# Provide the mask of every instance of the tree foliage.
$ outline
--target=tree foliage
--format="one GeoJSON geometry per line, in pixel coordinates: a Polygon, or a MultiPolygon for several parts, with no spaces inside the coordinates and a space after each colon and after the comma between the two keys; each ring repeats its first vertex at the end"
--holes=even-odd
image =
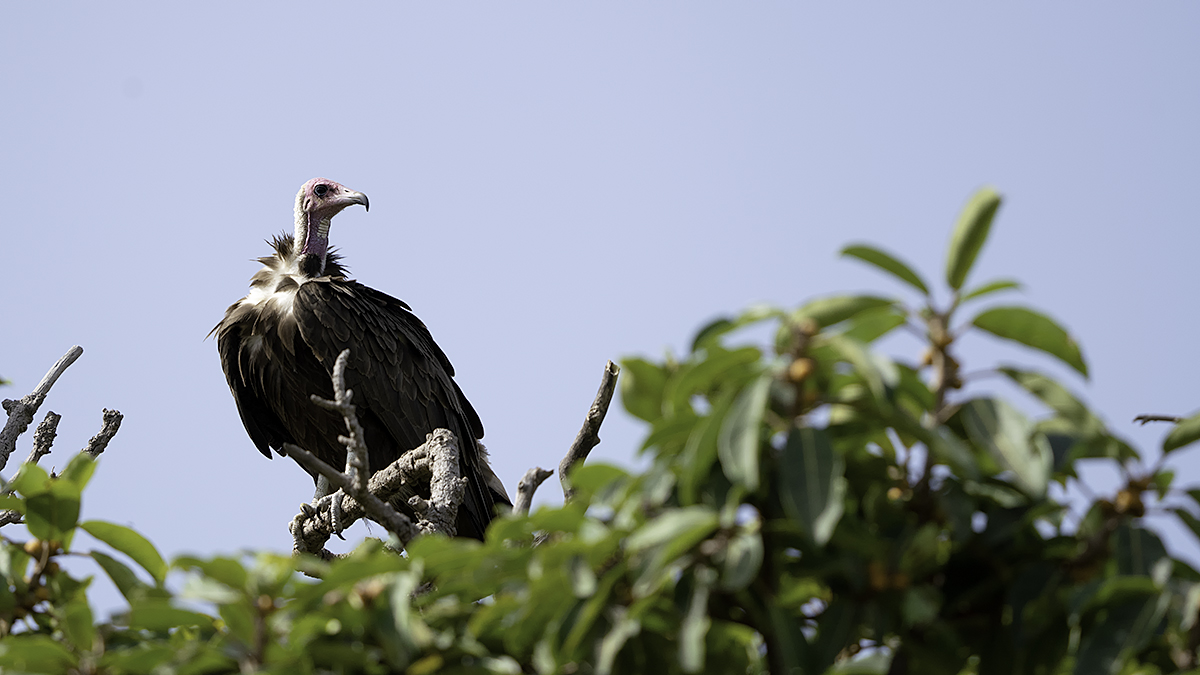
{"type": "Polygon", "coordinates": [[[648,469],[638,474],[600,463],[580,467],[572,477],[576,495],[570,503],[497,519],[482,542],[427,536],[412,542],[403,558],[372,540],[333,563],[267,553],[164,560],[148,540],[124,526],[80,519],[81,496],[96,467],[88,457],[77,457],[56,477],[28,463],[9,484],[0,506],[23,514],[30,539],[5,538],[0,546],[0,667],[14,671],[104,673],[326,672],[633,673],[1165,673],[1197,668],[1200,574],[1170,553],[1143,519],[1149,510],[1172,513],[1200,537],[1200,489],[1177,488],[1161,457],[1200,438],[1197,417],[1178,424],[1151,466],[1063,384],[1047,374],[1009,364],[992,370],[1044,406],[1035,418],[1004,397],[972,393],[956,353],[961,335],[978,330],[1050,355],[1086,378],[1088,367],[1074,338],[1046,314],[1022,306],[975,307],[1018,283],[1004,278],[970,287],[967,282],[1002,200],[988,188],[971,199],[952,235],[945,273],[947,299],[940,305],[924,278],[893,254],[860,243],[843,252],[900,280],[916,302],[879,295],[828,295],[792,309],[759,306],[704,326],[685,355],[625,359],[621,384],[624,407],[647,424],[648,469]],[[92,578],[75,578],[58,566],[62,556],[89,556],[128,600],[129,610],[97,623],[86,596],[92,578]],[[1091,498],[1074,489],[1081,461],[1115,463],[1125,481],[1114,494],[1091,498]],[[891,357],[875,344],[898,329],[916,334],[925,351],[915,358],[891,357]],[[773,345],[746,344],[736,331],[755,324],[772,328],[773,345]],[[91,552],[72,545],[79,527],[109,547],[91,552]]]}

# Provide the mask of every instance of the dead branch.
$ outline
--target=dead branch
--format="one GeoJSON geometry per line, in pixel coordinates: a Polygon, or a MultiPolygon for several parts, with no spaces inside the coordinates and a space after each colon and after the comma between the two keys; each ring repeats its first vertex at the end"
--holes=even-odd
{"type": "Polygon", "coordinates": [[[417,527],[425,534],[438,532],[451,536],[457,535],[456,519],[459,507],[464,499],[467,480],[460,475],[458,443],[453,433],[445,429],[438,429],[427,436],[427,440],[423,447],[427,448],[430,498],[426,500],[416,494],[408,499],[408,503],[418,515],[417,527]]]}
{"type": "Polygon", "coordinates": [[[33,442],[33,448],[24,463],[36,463],[44,456],[49,453],[57,434],[57,427],[61,419],[61,415],[49,410],[35,431],[33,442]]]}
{"type": "MultiPolygon", "coordinates": [[[[105,408],[102,412],[102,426],[100,431],[90,439],[89,443],[81,452],[86,453],[95,458],[104,452],[108,444],[118,431],[124,416],[118,411],[105,408]]],[[[35,445],[37,439],[35,433],[35,445]]],[[[38,433],[41,431],[40,426],[38,433]]]]}
{"type": "MultiPolygon", "coordinates": [[[[365,489],[360,491],[355,489],[349,478],[302,448],[291,444],[285,444],[282,449],[285,454],[294,459],[311,471],[319,473],[328,479],[332,487],[339,489],[355,499],[368,516],[397,536],[404,545],[417,535],[417,529],[408,517],[398,512],[389,504],[365,489]]],[[[302,518],[306,515],[302,513],[293,520],[292,531],[297,552],[319,552],[333,529],[330,523],[329,531],[319,545],[313,545],[312,540],[318,533],[317,528],[306,528],[302,518]]],[[[307,505],[310,510],[322,511],[307,505]]]]}
{"type": "Polygon", "coordinates": [[[64,356],[60,358],[31,393],[19,400],[4,400],[2,405],[9,418],[0,433],[0,470],[4,469],[11,454],[15,449],[17,438],[24,433],[32,422],[37,410],[56,381],[69,366],[83,354],[83,348],[74,345],[64,356]]]}
{"type": "Polygon", "coordinates": [[[513,508],[514,512],[520,514],[527,514],[530,509],[535,491],[548,477],[552,475],[553,471],[536,467],[528,470],[520,480],[518,484],[516,497],[513,508]]]}
{"type": "Polygon", "coordinates": [[[1176,416],[1166,415],[1144,414],[1136,416],[1133,421],[1142,425],[1144,425],[1150,422],[1164,422],[1177,423],[1182,422],[1184,418],[1176,416]]]}
{"type": "Polygon", "coordinates": [[[582,427],[570,449],[561,462],[558,470],[564,494],[564,500],[569,502],[574,497],[574,491],[570,484],[570,471],[575,465],[584,461],[590,452],[600,441],[598,433],[611,402],[620,368],[609,360],[606,365],[600,386],[593,403],[586,416],[582,427]]]}

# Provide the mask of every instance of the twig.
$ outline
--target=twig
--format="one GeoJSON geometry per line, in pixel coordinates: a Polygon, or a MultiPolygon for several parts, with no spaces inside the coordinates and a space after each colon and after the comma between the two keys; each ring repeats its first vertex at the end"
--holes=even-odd
{"type": "Polygon", "coordinates": [[[124,416],[118,411],[105,408],[102,413],[102,429],[90,439],[89,443],[81,452],[86,453],[95,458],[105,451],[108,444],[118,431],[124,416]]]}
{"type": "Polygon", "coordinates": [[[574,490],[570,484],[570,472],[576,464],[585,461],[589,453],[600,441],[598,433],[611,401],[620,369],[612,361],[608,361],[596,396],[586,416],[582,427],[570,449],[559,465],[559,474],[565,501],[570,501],[574,495],[574,490]]]}
{"type": "MultiPolygon", "coordinates": [[[[354,498],[371,518],[397,536],[404,545],[417,535],[418,531],[409,518],[397,511],[389,504],[367,490],[357,491],[349,479],[343,474],[300,447],[292,444],[284,444],[282,449],[286,455],[293,458],[309,470],[325,476],[330,482],[331,486],[342,490],[354,498]]],[[[297,537],[297,532],[293,531],[293,535],[297,537]]]]}
{"type": "Polygon", "coordinates": [[[1148,414],[1144,414],[1136,416],[1133,421],[1144,426],[1146,424],[1150,422],[1164,422],[1177,423],[1181,422],[1185,419],[1177,416],[1148,414]]]}
{"type": "Polygon", "coordinates": [[[331,401],[314,394],[309,398],[317,406],[342,414],[350,437],[339,436],[339,441],[347,448],[347,457],[344,475],[348,478],[357,490],[364,490],[370,474],[369,465],[363,430],[358,420],[356,407],[352,403],[353,391],[345,389],[345,369],[349,354],[349,348],[340,353],[335,362],[331,377],[334,389],[335,399],[331,401]]]}
{"type": "Polygon", "coordinates": [[[528,470],[520,480],[518,484],[516,498],[513,508],[514,512],[520,514],[527,514],[531,506],[533,497],[536,490],[554,471],[535,467],[528,470]]]}
{"type": "Polygon", "coordinates": [[[49,453],[57,434],[57,427],[61,419],[61,415],[49,410],[35,431],[33,442],[33,448],[24,463],[36,463],[44,456],[49,453]]]}
{"type": "Polygon", "coordinates": [[[84,352],[80,346],[73,346],[64,356],[60,358],[31,393],[19,400],[4,400],[2,405],[9,418],[0,433],[0,470],[4,469],[11,454],[15,448],[17,438],[24,433],[32,422],[35,414],[51,388],[62,374],[84,352]]]}

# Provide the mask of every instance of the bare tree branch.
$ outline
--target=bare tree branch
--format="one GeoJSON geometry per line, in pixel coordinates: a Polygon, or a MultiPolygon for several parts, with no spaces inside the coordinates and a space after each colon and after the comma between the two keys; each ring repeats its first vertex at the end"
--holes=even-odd
{"type": "MultiPolygon", "coordinates": [[[[367,490],[358,491],[346,476],[302,448],[291,444],[285,444],[282,449],[286,455],[293,458],[308,469],[324,476],[330,481],[331,486],[342,490],[354,498],[365,511],[367,515],[394,534],[405,544],[417,535],[418,531],[409,518],[397,511],[389,504],[367,490]]],[[[292,529],[300,552],[315,552],[308,544],[308,538],[301,536],[305,533],[292,529]],[[306,545],[299,549],[301,541],[306,545]]],[[[292,521],[295,528],[300,516],[292,521]]]]}
{"type": "Polygon", "coordinates": [[[611,401],[620,369],[612,361],[608,361],[597,394],[580,431],[570,449],[559,465],[559,474],[564,494],[564,499],[569,502],[574,497],[574,491],[570,484],[570,471],[576,464],[584,461],[590,452],[600,441],[598,433],[611,401]]]}
{"type": "MultiPolygon", "coordinates": [[[[91,438],[88,444],[81,452],[86,453],[95,458],[104,452],[108,444],[118,431],[124,416],[118,411],[105,408],[102,413],[102,428],[96,435],[91,438]]],[[[37,439],[35,434],[35,444],[37,439]]]]}
{"type": "Polygon", "coordinates": [[[1150,422],[1164,422],[1177,423],[1182,422],[1184,418],[1176,416],[1166,415],[1145,414],[1136,416],[1133,421],[1144,425],[1150,422]]]}
{"type": "Polygon", "coordinates": [[[32,422],[37,410],[56,381],[69,366],[83,354],[83,348],[74,345],[46,374],[33,392],[19,400],[4,400],[2,405],[9,418],[0,433],[0,471],[4,468],[15,447],[17,438],[24,433],[32,422]]]}
{"type": "MultiPolygon", "coordinates": [[[[430,499],[426,500],[416,494],[409,498],[408,503],[418,515],[417,527],[425,534],[438,532],[453,536],[457,534],[456,520],[459,507],[464,499],[467,480],[460,475],[458,442],[453,433],[446,429],[437,429],[432,434],[428,434],[426,444],[420,447],[427,449],[430,499]]],[[[405,454],[411,456],[416,451],[405,454]]]]}
{"type": "Polygon", "coordinates": [[[513,508],[514,512],[520,514],[527,514],[530,509],[535,491],[548,477],[552,475],[553,471],[536,467],[528,470],[520,480],[518,484],[516,497],[513,508]]]}
{"type": "Polygon", "coordinates": [[[61,415],[49,410],[35,431],[32,449],[24,463],[36,463],[50,451],[57,434],[57,427],[61,419],[61,415]]]}

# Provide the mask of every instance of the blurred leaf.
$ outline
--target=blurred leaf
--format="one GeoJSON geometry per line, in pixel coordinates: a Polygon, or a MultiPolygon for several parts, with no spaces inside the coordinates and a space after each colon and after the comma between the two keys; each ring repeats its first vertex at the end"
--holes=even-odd
{"type": "Polygon", "coordinates": [[[859,296],[835,296],[817,299],[806,304],[794,311],[791,318],[793,323],[798,323],[805,319],[811,319],[822,328],[828,327],[851,318],[865,311],[895,304],[894,300],[882,297],[861,295],[859,296]]]}
{"type": "Polygon", "coordinates": [[[747,587],[757,575],[762,565],[764,550],[761,534],[757,531],[743,531],[730,540],[725,553],[725,559],[720,581],[721,588],[728,591],[738,591],[747,587]]]}
{"type": "Polygon", "coordinates": [[[690,541],[691,544],[679,547],[685,550],[707,537],[718,525],[718,514],[709,506],[694,506],[667,511],[648,522],[628,537],[625,547],[631,552],[637,552],[670,542],[678,546],[681,541],[690,541]]]}
{"type": "Polygon", "coordinates": [[[703,671],[705,663],[705,638],[712,624],[708,611],[708,599],[710,590],[717,576],[711,568],[699,566],[694,571],[695,583],[691,600],[687,611],[680,625],[679,634],[679,660],[682,671],[686,673],[698,673],[703,671]]]}
{"type": "Polygon", "coordinates": [[[98,520],[92,520],[80,524],[81,528],[97,539],[126,555],[148,572],[158,585],[162,585],[168,570],[166,563],[151,542],[137,532],[125,526],[98,520]]]}
{"type": "Polygon", "coordinates": [[[94,644],[96,632],[91,611],[86,596],[81,596],[64,604],[61,611],[61,626],[68,641],[79,651],[91,651],[94,644]]]}
{"type": "Polygon", "coordinates": [[[946,268],[946,280],[951,289],[959,291],[988,236],[993,219],[1001,203],[1001,197],[993,188],[985,187],[976,192],[970,199],[961,214],[952,235],[949,247],[946,268]]]}
{"type": "Polygon", "coordinates": [[[789,433],[779,467],[777,489],[786,512],[818,546],[825,546],[843,513],[843,499],[846,489],[843,460],[834,450],[824,430],[805,427],[793,427],[789,433]]]}
{"type": "Polygon", "coordinates": [[[696,352],[728,332],[765,320],[775,318],[781,318],[785,315],[781,309],[768,305],[753,305],[736,318],[721,317],[704,326],[697,334],[691,346],[691,351],[696,352]]]}
{"type": "Polygon", "coordinates": [[[163,631],[188,626],[211,627],[215,619],[204,614],[175,607],[170,604],[169,600],[156,598],[145,598],[131,603],[130,618],[129,625],[131,629],[138,630],[163,631]]]}
{"type": "Polygon", "coordinates": [[[961,410],[964,426],[973,442],[985,448],[1006,468],[1013,471],[1019,485],[1031,496],[1042,497],[1045,493],[1051,467],[1051,452],[1044,438],[1031,438],[1032,426],[1026,418],[1004,401],[999,399],[975,399],[966,403],[961,410]]]}
{"type": "Polygon", "coordinates": [[[0,644],[0,670],[9,671],[16,673],[65,673],[77,667],[77,658],[55,640],[45,635],[8,635],[0,644]]]}
{"type": "Polygon", "coordinates": [[[615,621],[613,627],[601,641],[597,650],[597,661],[596,672],[600,675],[607,675],[612,672],[613,666],[617,655],[628,640],[640,632],[641,625],[637,620],[622,616],[615,621]]]}
{"type": "Polygon", "coordinates": [[[890,408],[890,393],[900,382],[900,373],[895,364],[887,357],[881,353],[869,350],[867,346],[845,335],[830,335],[825,338],[842,356],[854,366],[856,372],[868,386],[875,400],[876,406],[885,410],[890,408]]]}
{"type": "Polygon", "coordinates": [[[732,377],[733,371],[758,362],[763,354],[757,347],[745,347],[734,350],[715,349],[704,359],[687,365],[675,376],[668,380],[663,393],[664,413],[670,415],[689,409],[691,396],[706,393],[719,383],[726,388],[740,386],[742,377],[732,377]]]}
{"type": "Polygon", "coordinates": [[[859,611],[855,602],[845,598],[835,598],[823,611],[817,624],[817,632],[811,653],[813,664],[812,672],[822,673],[834,663],[840,652],[852,643],[859,611]]]}
{"type": "Polygon", "coordinates": [[[89,554],[101,567],[128,602],[132,602],[144,596],[147,588],[146,584],[140,580],[132,570],[121,562],[99,551],[93,551],[89,554]]]}
{"type": "Polygon", "coordinates": [[[634,416],[649,422],[653,422],[662,416],[662,404],[663,392],[667,379],[667,374],[657,365],[640,358],[627,358],[621,360],[622,376],[619,381],[622,402],[628,412],[634,416]]]}
{"type": "Polygon", "coordinates": [[[999,307],[985,311],[974,318],[972,323],[977,327],[999,337],[1017,342],[1042,351],[1058,358],[1087,377],[1088,369],[1084,361],[1077,343],[1067,332],[1049,317],[1023,307],[999,307]]]}
{"type": "Polygon", "coordinates": [[[1047,406],[1072,423],[1083,433],[1097,434],[1104,432],[1104,425],[1087,407],[1058,382],[1043,374],[1010,367],[1003,367],[998,369],[1017,384],[1044,402],[1047,406]]]}
{"type": "Polygon", "coordinates": [[[570,484],[583,504],[589,503],[594,495],[612,482],[629,476],[628,472],[618,467],[608,464],[599,462],[579,464],[571,471],[570,484]]]}
{"type": "Polygon", "coordinates": [[[1200,414],[1196,414],[1177,423],[1170,431],[1163,443],[1163,453],[1165,454],[1190,444],[1200,439],[1200,414]]]}
{"type": "Polygon", "coordinates": [[[583,558],[579,556],[573,556],[568,564],[568,569],[572,590],[576,598],[582,599],[590,597],[596,592],[597,584],[596,576],[590,564],[583,558]]]}
{"type": "Polygon", "coordinates": [[[0,509],[5,510],[12,510],[22,514],[25,514],[25,499],[11,495],[0,495],[0,509]]]}
{"type": "Polygon", "coordinates": [[[773,374],[768,371],[762,373],[756,380],[744,389],[734,402],[721,427],[717,440],[718,456],[725,474],[733,484],[741,485],[752,492],[758,489],[760,478],[761,431],[773,374]]]}
{"type": "Polygon", "coordinates": [[[962,296],[960,301],[964,302],[997,292],[1010,289],[1020,289],[1021,287],[1019,283],[1013,280],[1004,279],[989,282],[966,293],[962,296]]]}
{"type": "Polygon", "coordinates": [[[48,472],[37,464],[27,463],[22,465],[17,475],[8,484],[8,488],[27,498],[48,492],[50,488],[50,478],[48,472]]]}
{"type": "Polygon", "coordinates": [[[908,315],[893,306],[888,306],[863,311],[852,318],[848,327],[842,334],[867,345],[906,323],[908,315]]]}
{"type": "Polygon", "coordinates": [[[207,560],[186,556],[180,556],[173,561],[172,566],[184,570],[193,569],[233,589],[242,589],[246,587],[248,579],[248,575],[244,566],[237,560],[230,558],[217,556],[207,560]]]}
{"type": "Polygon", "coordinates": [[[79,496],[90,480],[96,468],[96,460],[90,455],[86,453],[77,453],[70,461],[62,473],[58,475],[57,480],[72,484],[75,488],[74,495],[79,496]]]}
{"type": "Polygon", "coordinates": [[[59,541],[65,548],[69,548],[71,537],[77,522],[80,510],[80,501],[73,486],[69,483],[61,484],[56,480],[50,480],[50,490],[30,496],[26,499],[25,523],[30,533],[39,539],[59,541]]]}
{"type": "Polygon", "coordinates": [[[854,257],[873,265],[882,270],[889,273],[920,291],[923,294],[928,295],[929,291],[926,285],[916,272],[907,265],[884,251],[867,245],[860,244],[846,247],[841,251],[841,255],[854,257]]]}
{"type": "Polygon", "coordinates": [[[1151,531],[1123,522],[1113,534],[1113,553],[1117,563],[1118,573],[1126,575],[1140,575],[1149,576],[1159,560],[1167,557],[1167,553],[1161,539],[1151,531]]]}

